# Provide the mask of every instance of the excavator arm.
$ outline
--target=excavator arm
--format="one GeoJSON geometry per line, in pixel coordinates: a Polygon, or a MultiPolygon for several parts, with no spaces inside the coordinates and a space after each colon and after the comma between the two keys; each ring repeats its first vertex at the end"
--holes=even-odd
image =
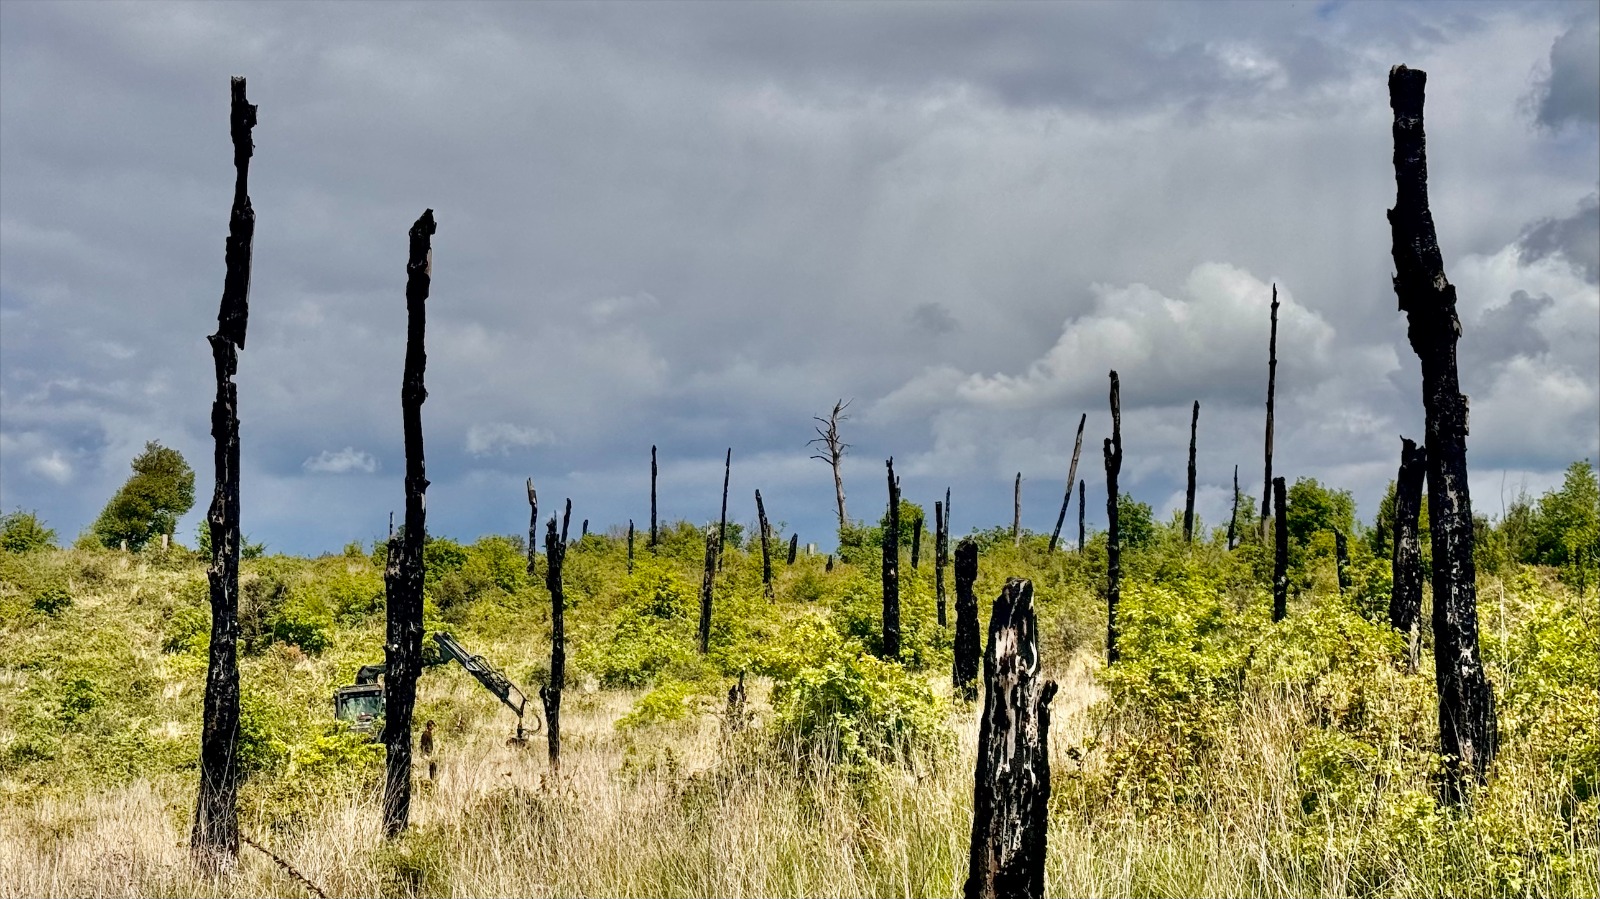
{"type": "MultiPolygon", "coordinates": [[[[527,702],[524,694],[501,672],[483,657],[469,652],[449,632],[434,632],[433,637],[442,652],[438,665],[452,660],[456,661],[483,686],[518,716],[517,732],[510,742],[519,745],[527,743],[523,731],[523,719],[527,702]]],[[[386,664],[363,665],[356,675],[356,686],[341,688],[335,695],[336,714],[363,723],[382,712],[383,696],[377,680],[386,673],[386,664]],[[356,705],[363,701],[377,704],[375,709],[356,709],[356,705]],[[363,716],[359,715],[360,710],[367,713],[363,716]]],[[[536,712],[534,733],[538,732],[542,724],[536,712]]]]}
{"type": "Polygon", "coordinates": [[[470,653],[449,632],[436,632],[432,635],[440,648],[443,658],[455,660],[504,704],[518,715],[519,719],[523,717],[526,701],[524,694],[507,678],[489,662],[481,656],[470,653]]]}

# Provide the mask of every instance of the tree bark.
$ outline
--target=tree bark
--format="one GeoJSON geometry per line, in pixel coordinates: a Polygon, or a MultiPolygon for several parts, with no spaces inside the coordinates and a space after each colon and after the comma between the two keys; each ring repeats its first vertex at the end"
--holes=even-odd
{"type": "Polygon", "coordinates": [[[553,515],[548,524],[546,534],[547,571],[546,584],[551,597],[551,660],[549,683],[538,691],[545,713],[548,751],[551,771],[560,773],[560,707],[565,684],[564,595],[563,574],[565,551],[565,541],[557,531],[556,519],[553,515]]]}
{"type": "Polygon", "coordinates": [[[883,617],[882,650],[884,660],[898,661],[900,650],[900,612],[898,582],[898,553],[900,489],[893,468],[892,457],[886,461],[888,492],[888,509],[883,530],[881,575],[883,596],[883,617]]]}
{"type": "Polygon", "coordinates": [[[923,533],[924,523],[923,517],[919,515],[914,521],[913,529],[914,537],[911,547],[911,567],[915,570],[919,569],[920,555],[920,545],[923,533]]]}
{"type": "Polygon", "coordinates": [[[728,447],[725,459],[725,466],[724,481],[722,493],[721,513],[718,534],[718,553],[716,561],[716,570],[721,571],[723,562],[722,557],[722,550],[725,543],[727,532],[727,502],[731,469],[731,447],[728,447]]]}
{"type": "Polygon", "coordinates": [[[701,590],[701,603],[698,634],[700,654],[708,654],[711,623],[716,559],[719,551],[717,534],[707,529],[704,566],[701,590]]]}
{"type": "Polygon", "coordinates": [[[530,508],[530,521],[528,531],[527,560],[527,573],[530,580],[534,580],[536,576],[536,562],[538,542],[538,507],[537,494],[532,479],[528,478],[526,482],[527,497],[530,508]]]}
{"type": "Polygon", "coordinates": [[[814,416],[814,420],[826,426],[814,428],[819,436],[807,444],[822,444],[827,455],[818,454],[810,457],[828,462],[831,467],[835,484],[838,520],[841,532],[848,523],[841,469],[842,457],[849,445],[842,441],[838,428],[839,422],[849,418],[843,413],[850,403],[841,399],[836,403],[827,419],[814,416]]]}
{"type": "Polygon", "coordinates": [[[798,534],[796,533],[791,535],[786,565],[791,566],[796,562],[798,552],[798,534]]]}
{"type": "Polygon", "coordinates": [[[657,483],[658,477],[657,454],[657,447],[652,444],[651,453],[651,489],[650,496],[651,518],[649,546],[653,551],[659,544],[659,532],[657,508],[657,483]]]}
{"type": "Polygon", "coordinates": [[[1107,504],[1108,524],[1107,559],[1107,587],[1106,596],[1108,619],[1107,642],[1107,664],[1115,663],[1119,659],[1117,613],[1120,596],[1121,564],[1120,530],[1118,502],[1119,493],[1118,480],[1123,456],[1120,431],[1120,385],[1117,372],[1113,370],[1110,374],[1110,404],[1113,422],[1113,437],[1104,441],[1103,453],[1108,486],[1107,504]]]}
{"type": "Polygon", "coordinates": [[[1278,324],[1279,303],[1275,284],[1272,284],[1271,327],[1269,343],[1269,378],[1266,409],[1266,422],[1264,446],[1265,467],[1263,497],[1260,516],[1260,524],[1263,540],[1265,539],[1271,498],[1273,445],[1274,439],[1274,417],[1276,358],[1276,343],[1278,324]]]}
{"type": "Polygon", "coordinates": [[[1074,449],[1069,470],[1063,502],[1053,531],[1048,550],[1051,554],[1055,551],[1072,496],[1082,445],[1084,429],[1086,422],[1086,413],[1082,413],[1077,431],[1074,449]]]}
{"type": "Polygon", "coordinates": [[[1197,429],[1200,403],[1194,400],[1191,422],[1191,437],[1188,456],[1186,499],[1184,517],[1184,538],[1186,543],[1192,543],[1193,533],[1196,485],[1197,476],[1196,459],[1197,429]]]}
{"type": "Polygon", "coordinates": [[[976,542],[968,536],[957,543],[954,562],[956,624],[954,638],[953,665],[953,684],[956,694],[968,701],[976,700],[976,687],[981,649],[975,589],[975,584],[978,574],[978,551],[976,542]]]}
{"type": "Polygon", "coordinates": [[[627,569],[629,574],[633,573],[635,558],[635,525],[631,518],[628,523],[627,546],[627,569]]]}
{"type": "Polygon", "coordinates": [[[387,604],[384,741],[386,749],[386,773],[383,800],[383,823],[386,836],[395,838],[408,826],[411,785],[411,729],[417,681],[420,674],[423,627],[424,542],[426,535],[425,510],[426,475],[420,409],[428,394],[424,385],[426,305],[431,281],[431,236],[437,231],[431,208],[410,228],[406,291],[408,323],[402,394],[403,431],[406,458],[404,527],[398,540],[390,539],[385,576],[387,604]]]}
{"type": "Polygon", "coordinates": [[[1041,899],[1045,894],[1044,880],[1050,789],[1048,733],[1050,720],[1049,706],[1058,685],[1042,678],[1031,581],[1010,577],[993,607],[984,662],[985,700],[981,721],[974,781],[974,812],[969,855],[969,874],[964,887],[965,899],[1041,899]]]}
{"type": "Polygon", "coordinates": [[[1240,494],[1238,482],[1238,466],[1235,464],[1233,476],[1233,501],[1228,528],[1227,539],[1227,550],[1232,551],[1236,545],[1236,528],[1240,494]]]}
{"type": "Polygon", "coordinates": [[[257,107],[247,102],[245,77],[231,79],[230,125],[236,175],[225,254],[225,283],[219,306],[217,332],[209,337],[215,369],[216,393],[210,418],[214,443],[215,490],[207,515],[212,558],[207,570],[212,617],[199,760],[199,779],[190,847],[193,860],[201,870],[217,875],[235,865],[239,850],[237,811],[238,776],[239,682],[237,659],[240,532],[240,448],[236,385],[237,355],[245,343],[255,214],[248,193],[248,174],[257,107]]]}
{"type": "Polygon", "coordinates": [[[1467,401],[1459,389],[1456,346],[1461,330],[1456,311],[1456,292],[1446,278],[1428,199],[1424,124],[1425,72],[1400,66],[1391,69],[1389,80],[1397,196],[1395,208],[1389,211],[1398,306],[1408,317],[1408,338],[1421,363],[1426,427],[1428,497],[1433,558],[1433,616],[1441,746],[1446,766],[1442,797],[1447,804],[1459,802],[1468,776],[1482,783],[1497,749],[1498,737],[1493,692],[1481,662],[1478,645],[1473,522],[1466,463],[1467,401]]]}
{"type": "Polygon", "coordinates": [[[1287,613],[1287,591],[1288,585],[1287,566],[1288,548],[1286,516],[1286,493],[1285,478],[1279,477],[1272,480],[1272,492],[1274,515],[1274,540],[1275,550],[1274,561],[1273,594],[1274,600],[1272,621],[1276,622],[1284,620],[1287,613]]]}
{"type": "Polygon", "coordinates": [[[1407,670],[1414,674],[1418,668],[1420,653],[1420,614],[1422,595],[1422,576],[1419,519],[1424,481],[1427,473],[1426,449],[1402,437],[1402,457],[1398,473],[1392,524],[1393,544],[1392,573],[1393,577],[1390,611],[1391,624],[1408,638],[1407,670]]]}
{"type": "Polygon", "coordinates": [[[1020,547],[1021,543],[1020,518],[1020,488],[1022,477],[1021,472],[1018,472],[1015,479],[1014,486],[1014,515],[1012,531],[1013,541],[1015,546],[1020,547]]]}
{"type": "Polygon", "coordinates": [[[947,625],[947,605],[945,575],[948,549],[946,525],[942,502],[935,501],[935,578],[937,623],[942,628],[947,625]]]}
{"type": "Polygon", "coordinates": [[[762,499],[759,490],[755,490],[755,497],[758,514],[758,524],[760,532],[762,559],[762,572],[764,592],[767,599],[772,600],[774,596],[769,540],[770,530],[762,499]]]}

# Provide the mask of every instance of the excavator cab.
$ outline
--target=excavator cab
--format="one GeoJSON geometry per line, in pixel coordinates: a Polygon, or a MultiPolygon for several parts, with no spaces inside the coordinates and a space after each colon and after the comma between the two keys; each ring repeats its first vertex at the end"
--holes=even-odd
{"type": "MultiPolygon", "coordinates": [[[[527,698],[507,677],[481,656],[470,653],[449,632],[436,632],[432,635],[440,650],[440,659],[436,664],[445,664],[452,660],[456,661],[483,686],[518,716],[515,735],[507,740],[508,745],[523,747],[527,742],[523,722],[527,698]]],[[[335,718],[348,722],[353,730],[371,734],[376,721],[385,713],[385,692],[379,678],[385,674],[386,665],[367,665],[360,668],[354,685],[337,688],[334,694],[335,718]]],[[[541,723],[536,709],[534,720],[534,733],[540,731],[541,723]]]]}

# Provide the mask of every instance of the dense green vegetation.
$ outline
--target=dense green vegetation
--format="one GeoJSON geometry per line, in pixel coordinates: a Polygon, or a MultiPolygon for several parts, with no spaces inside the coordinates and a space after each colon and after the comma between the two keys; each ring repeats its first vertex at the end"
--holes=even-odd
{"type": "MultiPolygon", "coordinates": [[[[717,580],[710,652],[696,651],[702,531],[679,522],[628,571],[625,539],[596,533],[573,541],[566,559],[570,792],[551,789],[541,746],[517,756],[500,747],[511,717],[454,666],[424,673],[416,718],[437,721],[442,745],[456,748],[441,784],[423,783],[415,831],[388,848],[351,821],[375,828],[382,748],[332,719],[331,691],[383,656],[383,546],[310,559],[267,554],[245,563],[240,585],[244,830],[286,851],[336,892],[415,894],[570,892],[625,894],[781,893],[952,894],[963,876],[971,797],[972,710],[950,696],[951,631],[934,622],[932,535],[924,530],[920,569],[902,560],[902,658],[879,660],[879,524],[847,528],[833,572],[815,555],[777,566],[777,601],[763,598],[759,550],[732,544],[717,580]],[[750,727],[727,719],[724,696],[741,672],[753,683],[750,727]]],[[[1600,625],[1595,607],[1600,501],[1593,468],[1577,463],[1562,487],[1479,527],[1480,629],[1500,712],[1502,748],[1489,782],[1463,811],[1434,802],[1438,738],[1432,671],[1404,674],[1401,639],[1387,625],[1389,574],[1385,529],[1359,525],[1349,495],[1303,479],[1289,491],[1293,600],[1288,621],[1270,623],[1270,548],[1250,526],[1230,553],[1221,527],[1193,545],[1125,497],[1124,524],[1141,522],[1124,557],[1122,662],[1103,668],[1105,535],[1093,535],[1084,551],[1046,553],[1047,535],[979,532],[982,613],[1008,575],[1034,579],[1047,668],[1068,686],[1057,700],[1050,883],[1059,894],[1593,895],[1600,890],[1600,722],[1600,625]],[[1332,528],[1350,534],[1352,587],[1341,595],[1334,571],[1332,528]]],[[[187,549],[59,549],[37,516],[18,511],[0,521],[0,818],[0,857],[0,892],[207,893],[177,855],[156,844],[126,850],[143,861],[115,880],[78,872],[72,850],[113,825],[119,802],[159,808],[171,833],[187,832],[209,629],[204,559],[187,549]]],[[[519,536],[488,536],[467,545],[441,536],[427,542],[426,623],[495,661],[530,694],[548,677],[549,598],[519,536]]],[[[229,892],[296,894],[298,887],[265,867],[229,892]]],[[[903,547],[913,539],[913,506],[901,515],[903,547]]]]}

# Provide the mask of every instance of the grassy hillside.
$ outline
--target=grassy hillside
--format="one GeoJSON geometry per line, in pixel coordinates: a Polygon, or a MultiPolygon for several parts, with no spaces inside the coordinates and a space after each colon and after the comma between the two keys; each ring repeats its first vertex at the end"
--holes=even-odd
{"type": "MultiPolygon", "coordinates": [[[[717,583],[711,653],[700,657],[694,638],[703,543],[695,527],[678,525],[628,573],[624,540],[596,534],[573,543],[567,563],[569,687],[563,713],[563,775],[549,776],[541,734],[526,751],[506,747],[514,717],[455,665],[425,671],[416,719],[438,722],[438,778],[420,771],[409,834],[390,845],[378,837],[381,749],[332,719],[331,691],[383,656],[382,561],[354,545],[341,557],[251,559],[242,576],[242,829],[333,895],[956,895],[965,875],[977,712],[950,696],[951,630],[935,623],[930,537],[916,571],[902,558],[904,650],[899,665],[874,658],[880,606],[873,535],[846,535],[844,560],[828,573],[820,556],[777,565],[777,601],[762,597],[759,550],[731,549],[717,583]],[[752,684],[749,727],[731,727],[725,692],[741,670],[752,684]]],[[[1006,575],[1034,579],[1048,673],[1063,687],[1054,702],[1048,889],[1058,895],[1594,896],[1600,893],[1599,627],[1594,606],[1543,568],[1505,564],[1481,575],[1482,645],[1501,711],[1502,752],[1470,815],[1435,806],[1437,723],[1431,671],[1404,674],[1400,639],[1386,626],[1387,566],[1355,543],[1354,586],[1341,596],[1327,549],[1315,540],[1297,552],[1290,620],[1271,625],[1266,553],[1251,541],[1229,554],[1214,540],[1187,548],[1173,528],[1159,525],[1125,559],[1123,663],[1104,669],[1103,544],[1048,556],[1042,538],[983,533],[978,590],[983,617],[1006,575]]],[[[187,857],[209,621],[203,563],[191,552],[0,551],[0,895],[304,895],[303,887],[252,848],[226,885],[195,878],[187,857]]],[[[514,537],[429,544],[427,623],[494,661],[531,695],[548,673],[548,596],[514,537]]]]}

